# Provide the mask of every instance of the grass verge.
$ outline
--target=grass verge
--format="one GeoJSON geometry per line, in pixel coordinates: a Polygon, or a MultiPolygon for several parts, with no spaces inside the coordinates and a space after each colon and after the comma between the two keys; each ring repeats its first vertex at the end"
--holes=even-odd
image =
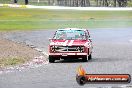
{"type": "Polygon", "coordinates": [[[20,64],[22,64],[33,59],[35,58],[33,57],[41,56],[41,53],[23,44],[19,44],[9,40],[2,38],[1,37],[2,37],[1,34],[2,35],[0,31],[0,67],[1,69],[1,67],[14,66],[20,64]]]}
{"type": "Polygon", "coordinates": [[[124,27],[132,27],[132,11],[82,11],[68,10],[62,11],[64,10],[54,10],[36,9],[16,8],[0,8],[0,31],[20,30],[28,30],[45,29],[52,29],[69,27],[73,27],[90,28],[107,28],[124,27]]]}
{"type": "Polygon", "coordinates": [[[9,58],[4,58],[0,59],[0,67],[13,66],[24,63],[27,61],[23,58],[17,57],[11,57],[9,58]]]}

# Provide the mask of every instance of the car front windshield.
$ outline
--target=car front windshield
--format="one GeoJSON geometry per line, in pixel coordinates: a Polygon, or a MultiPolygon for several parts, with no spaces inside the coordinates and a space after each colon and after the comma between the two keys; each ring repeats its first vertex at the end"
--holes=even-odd
{"type": "Polygon", "coordinates": [[[73,40],[77,40],[75,39],[81,40],[85,40],[86,39],[85,32],[82,30],[58,30],[58,32],[57,30],[53,39],[58,39],[62,40],[60,39],[71,40],[72,39],[73,40]]]}

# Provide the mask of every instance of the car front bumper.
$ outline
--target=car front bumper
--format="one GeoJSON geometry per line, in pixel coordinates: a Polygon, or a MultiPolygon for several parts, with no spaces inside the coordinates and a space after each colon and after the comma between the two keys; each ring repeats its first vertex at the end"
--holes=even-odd
{"type": "Polygon", "coordinates": [[[50,56],[70,56],[73,55],[71,56],[82,55],[89,55],[86,53],[49,53],[50,56]]]}

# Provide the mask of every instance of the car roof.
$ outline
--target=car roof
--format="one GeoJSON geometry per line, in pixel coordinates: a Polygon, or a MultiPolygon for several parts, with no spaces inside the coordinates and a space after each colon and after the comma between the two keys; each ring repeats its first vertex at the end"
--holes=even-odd
{"type": "Polygon", "coordinates": [[[66,28],[62,29],[57,29],[60,30],[65,30],[63,31],[68,30],[81,30],[86,31],[87,29],[75,28],[66,28]]]}

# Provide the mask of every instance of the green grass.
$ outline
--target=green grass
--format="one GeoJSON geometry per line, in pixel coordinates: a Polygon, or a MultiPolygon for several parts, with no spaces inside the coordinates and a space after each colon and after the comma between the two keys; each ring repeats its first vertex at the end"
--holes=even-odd
{"type": "Polygon", "coordinates": [[[45,29],[52,29],[69,27],[73,27],[88,28],[107,28],[128,27],[132,27],[132,11],[83,11],[65,10],[66,11],[60,10],[54,10],[36,9],[16,8],[8,8],[4,7],[6,8],[0,8],[0,31],[20,30],[28,30],[45,29]]]}
{"type": "Polygon", "coordinates": [[[12,57],[8,58],[4,58],[0,59],[0,67],[13,66],[27,62],[26,61],[26,60],[22,58],[18,57],[12,57]]]}

